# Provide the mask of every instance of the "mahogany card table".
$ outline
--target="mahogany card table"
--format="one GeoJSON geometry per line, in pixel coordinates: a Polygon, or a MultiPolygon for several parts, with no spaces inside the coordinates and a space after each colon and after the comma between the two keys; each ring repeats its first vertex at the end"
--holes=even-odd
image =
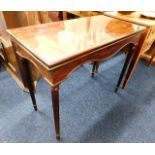
{"type": "MultiPolygon", "coordinates": [[[[141,37],[145,32],[145,27],[126,22],[108,17],[101,15],[97,16],[87,17],[77,19],[61,21],[45,24],[38,25],[12,29],[7,30],[13,45],[14,51],[16,55],[18,62],[22,79],[26,84],[29,90],[35,111],[37,108],[35,97],[34,88],[29,68],[29,62],[33,64],[38,70],[51,87],[51,91],[53,107],[54,121],[56,134],[56,138],[59,139],[60,137],[59,109],[59,86],[70,74],[72,72],[83,64],[85,63],[92,62],[96,63],[106,59],[110,58],[119,52],[123,48],[126,46],[130,47],[119,81],[119,83],[121,82],[125,73],[128,64],[131,59],[132,53],[137,54],[139,51],[139,43],[142,37],[141,37]]],[[[93,67],[93,72],[95,72],[97,66],[95,64],[93,67]]]]}

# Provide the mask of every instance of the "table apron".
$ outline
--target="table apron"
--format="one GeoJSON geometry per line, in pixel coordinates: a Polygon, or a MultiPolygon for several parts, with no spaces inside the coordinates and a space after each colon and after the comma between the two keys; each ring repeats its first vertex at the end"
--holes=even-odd
{"type": "Polygon", "coordinates": [[[59,64],[50,68],[49,68],[46,66],[41,62],[39,60],[20,44],[13,39],[12,40],[16,47],[16,52],[20,59],[26,59],[30,62],[37,68],[40,73],[51,86],[55,86],[60,84],[62,82],[75,70],[81,65],[92,61],[100,61],[105,60],[113,56],[126,46],[130,44],[134,44],[136,46],[138,42],[141,35],[141,33],[137,33],[133,35],[132,35],[115,42],[110,44],[111,45],[104,46],[97,49],[89,50],[91,51],[87,52],[86,53],[59,64]]]}
{"type": "Polygon", "coordinates": [[[80,66],[83,64],[94,61],[99,61],[99,62],[110,58],[115,55],[122,50],[122,49],[130,44],[132,44],[135,46],[137,46],[141,35],[140,34],[136,34],[138,35],[131,36],[121,40],[117,42],[102,48],[102,47],[98,49],[95,49],[89,52],[84,55],[82,55],[69,61],[67,61],[57,66],[50,71],[51,76],[52,78],[52,82],[54,85],[59,84],[62,82],[73,72],[80,66]]]}

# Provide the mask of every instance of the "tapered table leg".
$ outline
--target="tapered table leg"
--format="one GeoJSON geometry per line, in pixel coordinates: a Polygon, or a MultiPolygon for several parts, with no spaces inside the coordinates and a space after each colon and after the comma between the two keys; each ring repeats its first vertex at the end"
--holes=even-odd
{"type": "Polygon", "coordinates": [[[18,64],[19,72],[21,76],[22,81],[26,87],[28,87],[30,95],[32,100],[33,106],[36,112],[37,110],[37,106],[35,96],[34,89],[35,91],[34,86],[34,82],[33,84],[32,79],[29,67],[28,62],[27,60],[21,57],[16,53],[17,51],[16,52],[16,47],[14,43],[15,42],[12,42],[13,50],[15,54],[18,64]]]}
{"type": "Polygon", "coordinates": [[[54,122],[55,126],[56,138],[59,139],[60,139],[60,129],[59,114],[59,86],[55,86],[53,87],[52,88],[51,92],[52,98],[53,108],[54,122]]]}
{"type": "Polygon", "coordinates": [[[91,76],[94,77],[96,65],[96,62],[93,62],[93,65],[92,72],[91,76]]]}
{"type": "Polygon", "coordinates": [[[132,44],[131,43],[130,48],[126,57],[126,59],[122,70],[120,75],[119,79],[115,88],[115,92],[117,92],[119,87],[120,87],[120,85],[125,74],[128,67],[128,66],[133,54],[133,50],[132,52],[134,45],[132,44]]]}
{"type": "Polygon", "coordinates": [[[123,83],[122,89],[126,89],[125,88],[130,78],[131,77],[134,70],[140,58],[141,57],[137,55],[140,53],[134,52],[134,54],[128,69],[126,75],[126,76],[123,83]]]}
{"type": "Polygon", "coordinates": [[[29,68],[28,61],[25,59],[23,59],[21,63],[22,63],[23,68],[25,75],[25,80],[27,83],[27,84],[30,94],[32,100],[33,106],[35,110],[36,111],[37,111],[37,107],[34,91],[34,85],[32,81],[31,74],[29,68]]]}
{"type": "Polygon", "coordinates": [[[93,63],[92,73],[91,76],[94,77],[95,73],[99,72],[98,71],[99,66],[99,62],[96,61],[94,62],[93,63]]]}
{"type": "Polygon", "coordinates": [[[136,66],[138,63],[142,53],[143,53],[142,50],[143,46],[142,45],[144,42],[146,38],[148,32],[146,30],[141,36],[139,40],[137,45],[135,47],[134,53],[133,55],[127,71],[125,79],[123,83],[122,89],[124,89],[127,85],[128,82],[131,77],[133,72],[136,67],[136,66]]]}

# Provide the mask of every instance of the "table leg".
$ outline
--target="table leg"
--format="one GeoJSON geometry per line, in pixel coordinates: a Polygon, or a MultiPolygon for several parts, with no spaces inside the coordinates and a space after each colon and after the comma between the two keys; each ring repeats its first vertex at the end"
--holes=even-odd
{"type": "Polygon", "coordinates": [[[27,88],[28,86],[28,90],[29,90],[33,105],[33,106],[36,112],[37,110],[37,106],[34,92],[35,88],[34,90],[34,84],[33,84],[31,75],[29,67],[28,62],[27,60],[19,56],[18,55],[16,52],[16,47],[14,43],[15,42],[12,42],[13,50],[15,54],[18,64],[19,72],[21,76],[22,81],[27,88]]]}
{"type": "Polygon", "coordinates": [[[51,93],[52,97],[53,108],[54,122],[55,126],[56,138],[59,139],[60,139],[60,130],[59,115],[59,85],[52,87],[51,93]]]}
{"type": "Polygon", "coordinates": [[[139,53],[138,52],[134,52],[134,54],[129,66],[125,79],[123,83],[122,89],[126,89],[124,88],[126,87],[128,82],[131,77],[133,72],[136,67],[137,63],[139,62],[140,56],[138,56],[139,53]]]}
{"type": "Polygon", "coordinates": [[[37,107],[34,91],[34,85],[32,81],[31,74],[29,68],[28,61],[26,59],[22,59],[21,62],[24,73],[25,81],[27,84],[30,94],[32,100],[33,106],[35,110],[36,111],[37,111],[37,107]]]}
{"type": "Polygon", "coordinates": [[[91,76],[94,77],[95,73],[99,72],[98,71],[99,66],[99,62],[96,61],[94,62],[93,63],[92,73],[91,76]]]}
{"type": "Polygon", "coordinates": [[[132,44],[131,43],[130,48],[126,57],[126,59],[122,70],[120,75],[119,79],[115,88],[115,92],[117,92],[119,87],[120,87],[120,85],[125,74],[128,67],[129,63],[130,62],[133,55],[133,50],[132,52],[134,45],[132,44]]]}

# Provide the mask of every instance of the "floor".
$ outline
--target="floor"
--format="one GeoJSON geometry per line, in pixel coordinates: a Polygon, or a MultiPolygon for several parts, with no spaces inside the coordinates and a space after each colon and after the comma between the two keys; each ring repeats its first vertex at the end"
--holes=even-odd
{"type": "Polygon", "coordinates": [[[116,84],[125,58],[123,54],[120,54],[115,57],[101,64],[99,71],[95,78],[91,78],[90,74],[92,65],[90,63],[82,66],[73,73],[60,87],[60,111],[61,137],[60,141],[56,141],[53,120],[53,116],[50,89],[49,85],[42,79],[38,82],[36,96],[38,107],[39,108],[38,112],[34,112],[31,101],[28,93],[24,93],[17,85],[15,82],[4,69],[0,73],[0,142],[21,143],[29,142],[27,143],[42,142],[56,143],[80,142],[93,143],[97,142],[106,143],[126,143],[155,142],[155,77],[155,66],[148,67],[143,60],[139,63],[126,89],[115,93],[114,90],[116,84]]]}

